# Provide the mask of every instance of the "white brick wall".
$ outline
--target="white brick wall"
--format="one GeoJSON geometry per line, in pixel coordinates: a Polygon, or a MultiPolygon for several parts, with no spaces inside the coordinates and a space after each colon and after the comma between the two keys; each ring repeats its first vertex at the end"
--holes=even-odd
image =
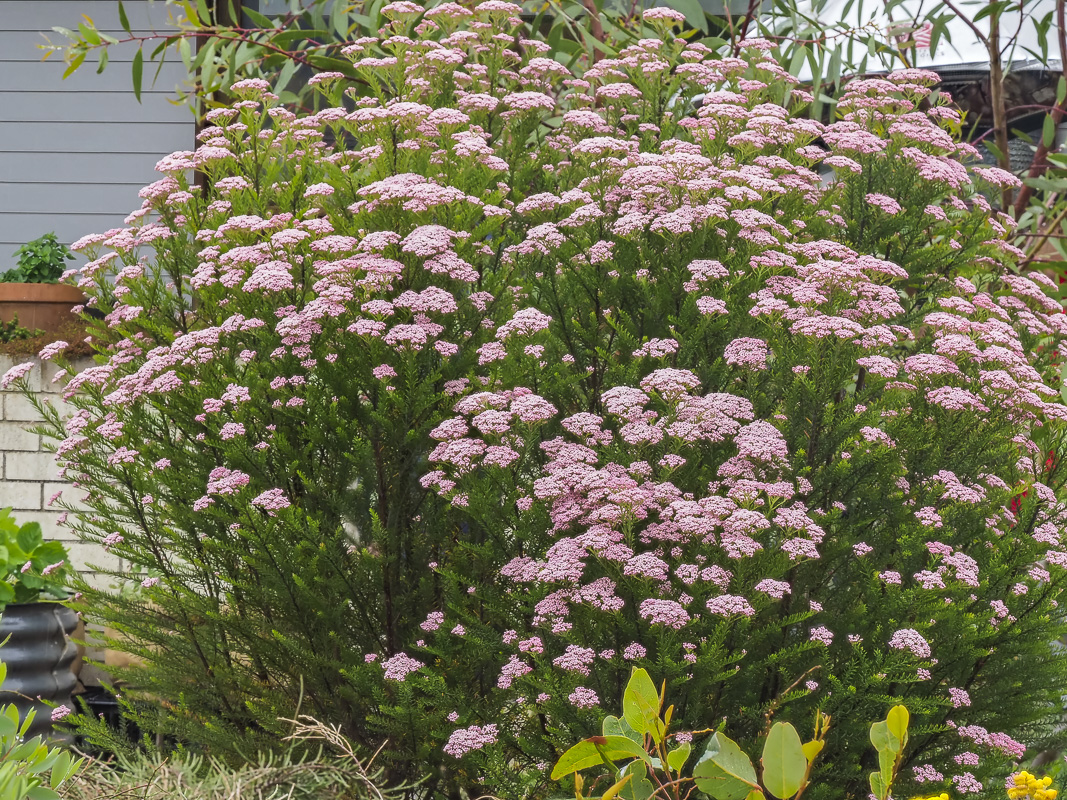
{"type": "MultiPolygon", "coordinates": [[[[92,581],[97,575],[89,566],[117,567],[118,560],[97,546],[79,542],[68,529],[57,524],[63,509],[47,506],[48,502],[56,492],[63,492],[63,500],[76,503],[83,493],[59,479],[53,454],[42,449],[42,436],[28,431],[43,419],[29,400],[18,391],[0,391],[2,414],[0,421],[0,508],[11,506],[18,522],[40,522],[45,538],[62,541],[71,554],[72,565],[92,581]]],[[[50,363],[38,363],[27,377],[28,385],[44,401],[53,403],[64,417],[72,408],[62,399],[62,384],[51,382],[59,368],[50,363]]],[[[28,359],[0,355],[0,374],[28,359]]],[[[73,365],[76,372],[93,365],[92,359],[84,359],[73,365]]]]}

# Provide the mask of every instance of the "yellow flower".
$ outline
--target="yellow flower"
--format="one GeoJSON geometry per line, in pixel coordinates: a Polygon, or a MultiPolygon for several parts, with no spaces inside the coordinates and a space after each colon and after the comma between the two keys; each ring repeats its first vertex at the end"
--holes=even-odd
{"type": "Polygon", "coordinates": [[[1013,785],[1005,789],[1009,800],[1055,800],[1058,793],[1056,789],[1051,789],[1052,778],[1048,776],[1039,778],[1026,771],[1022,771],[1013,777],[1012,781],[1013,785]]]}

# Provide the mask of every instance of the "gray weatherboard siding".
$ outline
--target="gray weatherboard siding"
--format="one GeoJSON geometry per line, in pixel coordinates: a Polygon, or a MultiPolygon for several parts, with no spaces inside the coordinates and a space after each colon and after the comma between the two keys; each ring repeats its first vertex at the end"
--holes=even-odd
{"type": "MultiPolygon", "coordinates": [[[[43,31],[56,44],[64,39],[50,30],[55,26],[74,28],[84,13],[94,20],[99,29],[123,39],[115,0],[0,0],[0,272],[14,266],[13,253],[20,245],[52,230],[67,245],[83,235],[121,226],[126,215],[140,206],[137,190],[161,176],[152,169],[163,154],[195,147],[195,127],[190,111],[167,102],[186,74],[181,61],[167,62],[153,87],[154,64],[146,64],[141,105],[133,97],[130,67],[135,47],[113,48],[104,74],[96,74],[96,58],[91,56],[73,76],[61,81],[65,67],[57,55],[42,63],[43,31]]],[[[168,10],[165,3],[128,0],[124,4],[133,31],[165,30],[168,10]]]]}

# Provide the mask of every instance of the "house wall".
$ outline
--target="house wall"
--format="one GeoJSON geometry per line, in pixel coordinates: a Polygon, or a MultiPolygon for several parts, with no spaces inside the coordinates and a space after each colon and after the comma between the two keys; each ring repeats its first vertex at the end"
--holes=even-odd
{"type": "MultiPolygon", "coordinates": [[[[195,125],[190,109],[168,102],[187,74],[180,60],[165,63],[153,86],[156,65],[146,59],[156,43],[146,44],[142,102],[138,103],[132,91],[131,64],[137,48],[129,44],[111,47],[110,62],[102,74],[96,74],[97,55],[90,55],[79,70],[63,81],[65,66],[57,53],[44,62],[40,44],[65,42],[65,38],[51,30],[55,26],[75,28],[84,13],[102,30],[120,39],[127,37],[119,24],[116,0],[0,0],[0,272],[14,265],[12,254],[19,246],[52,230],[67,245],[83,235],[121,226],[126,215],[140,206],[137,190],[159,177],[153,166],[164,154],[195,147],[195,125]]],[[[124,7],[134,33],[141,36],[153,30],[165,30],[171,6],[139,0],[125,0],[124,7]]]]}

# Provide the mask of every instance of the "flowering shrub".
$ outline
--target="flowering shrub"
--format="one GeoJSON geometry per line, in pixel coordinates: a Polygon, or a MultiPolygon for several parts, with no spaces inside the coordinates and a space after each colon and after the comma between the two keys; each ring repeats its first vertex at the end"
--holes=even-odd
{"type": "Polygon", "coordinates": [[[224,748],[249,738],[265,743],[297,704],[371,748],[389,737],[392,768],[417,777],[428,763],[446,764],[427,788],[492,780],[494,793],[515,798],[548,792],[547,768],[566,745],[600,729],[603,703],[614,706],[634,665],[669,683],[683,729],[726,717],[729,735],[750,746],[772,707],[835,715],[812,798],[829,785],[867,793],[866,722],[901,702],[916,720],[899,781],[976,792],[1028,745],[1050,740],[1065,670],[1046,644],[1065,632],[1055,599],[1065,579],[1059,453],[1065,416],[1048,358],[1067,329],[1038,277],[1013,273],[1008,218],[990,214],[981,191],[1012,176],[961,166],[955,113],[930,95],[931,74],[913,70],[854,84],[829,127],[796,114],[809,99],[754,41],[731,59],[670,36],[675,11],[645,12],[661,32],[573,79],[535,43],[504,35],[516,7],[489,0],[472,10],[447,2],[412,29],[418,5],[391,3],[392,30],[346,49],[377,95],[344,109],[339,76],[317,76],[331,107],[306,117],[279,108],[264,82],[240,81],[235,107],[216,110],[197,150],[167,157],[128,226],[76,243],[91,259],[77,279],[105,317],[93,332],[101,363],[66,382],[76,414],[50,423],[66,473],[89,491],[73,527],[142,572],[139,594],[84,590],[86,612],[119,629],[146,665],[119,672],[143,692],[167,699],[169,715],[140,721],[224,748]],[[193,168],[209,176],[206,190],[187,182],[193,168]]]}

